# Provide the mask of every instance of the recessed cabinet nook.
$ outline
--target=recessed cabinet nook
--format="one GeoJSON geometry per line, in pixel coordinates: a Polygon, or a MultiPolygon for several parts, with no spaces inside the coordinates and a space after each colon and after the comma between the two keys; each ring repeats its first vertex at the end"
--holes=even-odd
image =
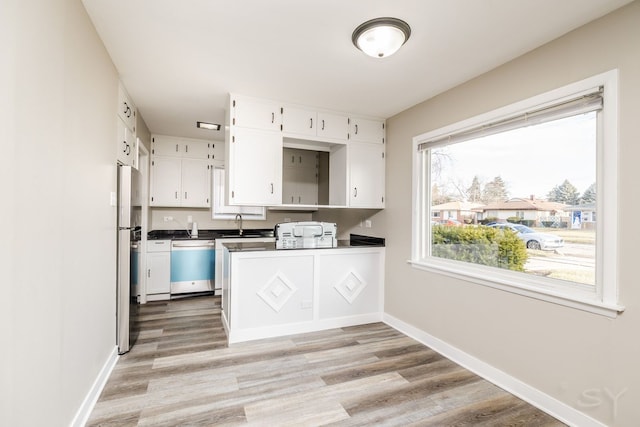
{"type": "Polygon", "coordinates": [[[225,156],[227,190],[226,199],[230,205],[261,206],[285,209],[315,209],[322,207],[384,208],[385,160],[385,120],[357,116],[239,95],[230,94],[226,111],[225,156]]]}

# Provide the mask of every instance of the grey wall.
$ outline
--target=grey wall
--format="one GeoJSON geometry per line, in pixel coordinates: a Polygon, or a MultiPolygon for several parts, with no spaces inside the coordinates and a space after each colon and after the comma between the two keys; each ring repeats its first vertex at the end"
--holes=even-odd
{"type": "Polygon", "coordinates": [[[640,193],[637,189],[640,173],[637,163],[640,156],[640,0],[479,77],[397,115],[387,121],[387,208],[375,217],[374,222],[382,223],[387,237],[385,311],[511,375],[565,403],[607,424],[619,426],[638,425],[640,393],[640,292],[637,267],[639,232],[637,213],[640,209],[640,193]],[[606,172],[620,174],[619,223],[621,228],[619,243],[620,299],[627,311],[614,320],[597,315],[410,268],[406,261],[411,257],[411,193],[412,137],[423,133],[615,68],[620,69],[619,170],[606,172]],[[619,396],[615,405],[606,392],[619,396]]]}
{"type": "Polygon", "coordinates": [[[115,345],[116,209],[110,205],[110,192],[116,190],[115,142],[116,136],[117,73],[85,12],[80,0],[8,0],[0,3],[0,43],[2,54],[0,82],[0,134],[2,142],[2,193],[0,214],[2,225],[2,318],[0,426],[64,426],[70,423],[115,345]]]}

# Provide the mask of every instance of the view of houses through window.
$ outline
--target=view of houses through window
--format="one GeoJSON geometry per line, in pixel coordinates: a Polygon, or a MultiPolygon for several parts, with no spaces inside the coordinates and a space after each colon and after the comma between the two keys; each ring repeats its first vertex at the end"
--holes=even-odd
{"type": "Polygon", "coordinates": [[[597,111],[585,113],[451,144],[437,146],[429,150],[430,177],[431,256],[487,265],[588,285],[595,285],[596,261],[596,177],[597,111]]]}

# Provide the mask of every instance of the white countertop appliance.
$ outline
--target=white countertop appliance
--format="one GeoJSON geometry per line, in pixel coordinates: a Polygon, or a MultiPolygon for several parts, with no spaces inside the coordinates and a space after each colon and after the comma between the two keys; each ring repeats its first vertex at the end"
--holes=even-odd
{"type": "Polygon", "coordinates": [[[330,248],[337,247],[337,225],[334,223],[311,221],[300,221],[298,222],[289,222],[276,224],[274,231],[276,239],[276,249],[291,249],[314,248],[330,248]]]}

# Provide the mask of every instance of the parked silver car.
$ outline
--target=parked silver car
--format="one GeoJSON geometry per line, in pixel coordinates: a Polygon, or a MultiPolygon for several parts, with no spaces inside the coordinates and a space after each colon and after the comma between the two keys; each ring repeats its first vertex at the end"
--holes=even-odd
{"type": "Polygon", "coordinates": [[[564,242],[562,238],[554,234],[542,233],[537,232],[526,226],[518,224],[506,223],[494,223],[487,226],[502,229],[509,229],[516,233],[517,237],[524,241],[528,249],[547,250],[553,250],[564,246],[564,242]]]}

